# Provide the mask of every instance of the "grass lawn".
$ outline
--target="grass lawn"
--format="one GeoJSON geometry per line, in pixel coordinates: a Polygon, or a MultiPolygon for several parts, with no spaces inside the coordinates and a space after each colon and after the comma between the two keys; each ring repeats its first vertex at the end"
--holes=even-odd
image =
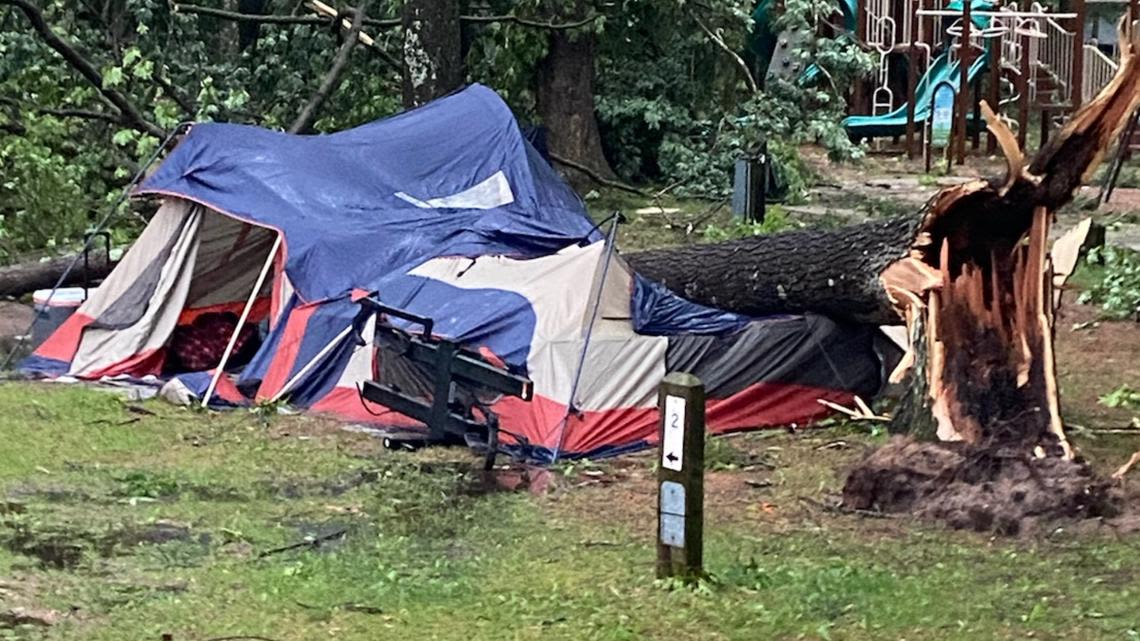
{"type": "MultiPolygon", "coordinates": [[[[528,479],[546,492],[506,491],[500,486],[521,474],[518,467],[487,477],[463,448],[389,453],[376,440],[319,417],[252,412],[202,413],[155,402],[129,403],[104,390],[52,384],[0,384],[0,639],[203,640],[246,637],[274,641],[408,639],[605,639],[922,639],[1140,639],[1140,536],[1118,536],[1092,522],[1008,540],[897,519],[842,514],[831,509],[848,467],[884,439],[858,424],[793,433],[767,432],[716,439],[708,443],[705,551],[708,580],[693,588],[654,581],[655,485],[652,455],[629,456],[613,461],[567,463],[528,479]]],[[[1140,324],[1100,321],[1093,307],[1065,304],[1058,318],[1058,368],[1067,417],[1078,446],[1104,473],[1140,447],[1140,430],[1098,431],[1128,426],[1140,408],[1105,407],[1096,399],[1125,384],[1140,389],[1140,324]]],[[[625,251],[803,227],[790,208],[772,206],[766,228],[733,221],[724,204],[660,196],[645,210],[646,200],[607,190],[586,200],[596,221],[622,209],[630,220],[618,230],[625,251]]],[[[896,214],[871,190],[868,196],[839,203],[868,217],[896,214]]],[[[824,206],[810,224],[828,226],[832,215],[824,206]]],[[[1074,282],[1078,288],[1098,275],[1087,269],[1074,282]]]]}
{"type": "MultiPolygon", "coordinates": [[[[372,438],[339,430],[334,422],[312,417],[197,413],[157,403],[129,404],[106,392],[70,386],[7,384],[0,391],[0,612],[51,610],[55,625],[0,623],[0,638],[158,640],[164,632],[181,641],[250,634],[273,639],[954,639],[1133,639],[1140,635],[1140,539],[1063,531],[1027,540],[997,540],[903,521],[835,514],[820,506],[841,484],[843,468],[880,439],[848,426],[799,434],[763,433],[716,440],[710,446],[706,559],[713,579],[692,590],[653,581],[653,460],[646,456],[560,467],[544,494],[500,491],[474,470],[477,461],[462,449],[399,453],[383,451],[372,438]],[[308,538],[329,539],[321,544],[265,554],[308,538]]],[[[1099,452],[1119,452],[1138,443],[1128,435],[1090,444],[1099,452]]]]}

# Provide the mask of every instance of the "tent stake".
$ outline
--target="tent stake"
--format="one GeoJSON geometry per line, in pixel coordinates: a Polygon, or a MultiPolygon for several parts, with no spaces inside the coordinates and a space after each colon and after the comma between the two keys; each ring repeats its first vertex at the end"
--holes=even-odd
{"type": "Polygon", "coordinates": [[[281,243],[282,235],[278,233],[266,261],[251,292],[233,333],[214,372],[209,385],[202,399],[201,407],[206,408],[211,397],[230,357],[240,332],[244,325],[269,272],[273,264],[281,243]]]}

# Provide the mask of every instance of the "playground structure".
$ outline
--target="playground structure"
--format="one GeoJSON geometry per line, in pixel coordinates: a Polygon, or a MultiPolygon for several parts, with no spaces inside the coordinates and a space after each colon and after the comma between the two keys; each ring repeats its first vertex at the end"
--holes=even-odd
{"type": "MultiPolygon", "coordinates": [[[[865,140],[888,138],[902,142],[909,158],[926,148],[934,94],[939,85],[949,84],[955,92],[953,132],[949,144],[951,158],[963,162],[968,137],[976,150],[981,146],[982,121],[979,103],[984,99],[1015,131],[1020,145],[1025,149],[1031,120],[1040,122],[1040,143],[1047,141],[1051,129],[1104,88],[1120,65],[1094,44],[1085,41],[1086,0],[1068,0],[1064,11],[1055,11],[1037,2],[1022,8],[1016,2],[1002,5],[986,0],[857,0],[854,35],[880,58],[875,77],[856,86],[851,114],[843,123],[852,137],[865,140]]],[[[1129,0],[1129,25],[1139,14],[1136,0],[1129,0]]],[[[986,143],[986,154],[996,152],[997,140],[991,133],[986,143]]]]}

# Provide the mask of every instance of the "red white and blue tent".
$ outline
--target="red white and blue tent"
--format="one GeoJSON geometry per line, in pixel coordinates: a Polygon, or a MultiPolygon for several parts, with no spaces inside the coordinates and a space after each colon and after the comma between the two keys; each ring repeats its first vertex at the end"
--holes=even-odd
{"type": "MultiPolygon", "coordinates": [[[[587,216],[582,202],[524,138],[510,110],[492,90],[475,85],[413,111],[336,134],[300,137],[237,124],[197,124],[135,193],[140,197],[161,197],[161,207],[119,265],[76,313],[22,364],[25,371],[82,379],[163,374],[175,329],[210,311],[249,309],[249,322],[266,328],[264,342],[241,372],[221,377],[212,401],[286,400],[295,406],[377,424],[401,424],[401,418],[359,399],[357,384],[392,367],[371,345],[356,346],[350,327],[360,292],[376,292],[383,303],[435,319],[434,332],[534,380],[534,401],[501,398],[492,405],[506,431],[526,438],[530,454],[538,460],[611,454],[646,446],[656,439],[656,388],[666,371],[691,371],[706,383],[708,429],[714,433],[811,421],[826,412],[819,399],[842,403],[877,389],[881,368],[872,348],[872,328],[846,325],[816,315],[749,318],[697,305],[633,274],[587,216]]],[[[213,372],[180,372],[172,382],[190,396],[204,394],[213,372]]]]}

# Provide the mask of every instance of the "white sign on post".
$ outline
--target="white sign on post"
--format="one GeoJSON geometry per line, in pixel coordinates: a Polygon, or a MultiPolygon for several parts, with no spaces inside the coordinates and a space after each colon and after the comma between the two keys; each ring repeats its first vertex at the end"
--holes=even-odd
{"type": "Polygon", "coordinates": [[[673,471],[681,471],[683,462],[684,429],[686,405],[685,399],[677,396],[667,395],[665,399],[664,428],[662,451],[662,466],[673,471]]]}

